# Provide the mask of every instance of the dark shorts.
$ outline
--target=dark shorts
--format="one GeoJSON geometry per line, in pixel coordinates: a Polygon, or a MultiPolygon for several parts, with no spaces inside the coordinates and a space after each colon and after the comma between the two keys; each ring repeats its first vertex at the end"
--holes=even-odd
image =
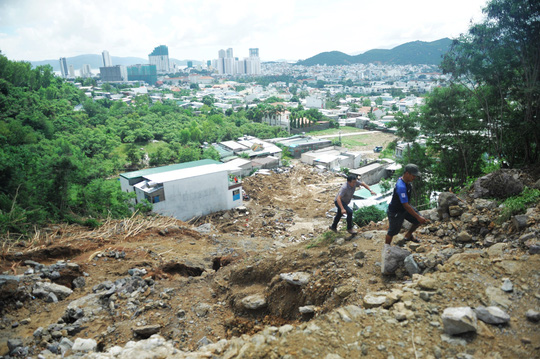
{"type": "MultiPolygon", "coordinates": [[[[398,234],[402,228],[403,222],[405,219],[413,225],[418,225],[420,222],[413,216],[407,211],[401,212],[391,212],[387,211],[388,218],[389,222],[389,228],[387,234],[390,236],[394,236],[398,234]]],[[[415,209],[414,209],[417,213],[419,212],[415,209]]]]}

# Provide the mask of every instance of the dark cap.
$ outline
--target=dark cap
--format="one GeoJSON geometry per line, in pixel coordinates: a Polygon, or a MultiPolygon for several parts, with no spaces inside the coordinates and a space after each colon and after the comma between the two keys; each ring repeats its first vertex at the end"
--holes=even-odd
{"type": "Polygon", "coordinates": [[[412,175],[416,176],[420,176],[420,171],[418,166],[414,164],[407,164],[405,167],[404,172],[407,172],[412,175]]]}

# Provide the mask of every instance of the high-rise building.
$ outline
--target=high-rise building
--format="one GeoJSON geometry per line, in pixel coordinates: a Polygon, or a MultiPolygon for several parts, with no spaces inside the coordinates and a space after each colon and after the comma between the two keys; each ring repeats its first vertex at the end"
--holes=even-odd
{"type": "Polygon", "coordinates": [[[80,76],[84,78],[91,77],[92,77],[92,75],[91,68],[89,64],[83,64],[80,70],[80,76]]]}
{"type": "Polygon", "coordinates": [[[132,65],[127,68],[128,76],[129,81],[144,81],[150,85],[154,85],[157,81],[157,70],[156,65],[150,64],[141,65],[140,63],[136,65],[132,65]]]}
{"type": "Polygon", "coordinates": [[[68,76],[68,70],[67,61],[65,57],[61,57],[59,60],[60,66],[61,74],[63,78],[67,78],[68,76]]]}
{"type": "Polygon", "coordinates": [[[255,75],[259,75],[261,72],[261,64],[259,56],[259,49],[257,48],[250,48],[249,51],[249,57],[246,61],[246,74],[255,75]]]}
{"type": "Polygon", "coordinates": [[[219,74],[230,75],[240,74],[259,75],[261,72],[261,68],[258,48],[249,48],[249,57],[242,60],[235,58],[233,54],[233,49],[230,48],[226,50],[219,50],[218,55],[218,59],[216,60],[216,67],[219,74]]]}
{"type": "Polygon", "coordinates": [[[112,67],[112,63],[110,55],[108,51],[106,50],[105,49],[102,53],[103,65],[103,67],[112,67]]]}
{"type": "Polygon", "coordinates": [[[106,67],[100,67],[100,77],[103,82],[113,82],[128,81],[128,73],[126,67],[119,65],[114,66],[106,67]]]}
{"type": "Polygon", "coordinates": [[[169,58],[168,47],[164,45],[159,45],[161,46],[156,47],[150,55],[149,53],[149,63],[156,66],[157,72],[161,74],[168,73],[170,72],[170,65],[169,58]]]}
{"type": "Polygon", "coordinates": [[[68,70],[69,78],[75,78],[75,73],[74,66],[71,64],[70,63],[68,70]]]}
{"type": "Polygon", "coordinates": [[[249,56],[252,57],[259,57],[259,49],[257,48],[250,48],[249,51],[249,56]]]}

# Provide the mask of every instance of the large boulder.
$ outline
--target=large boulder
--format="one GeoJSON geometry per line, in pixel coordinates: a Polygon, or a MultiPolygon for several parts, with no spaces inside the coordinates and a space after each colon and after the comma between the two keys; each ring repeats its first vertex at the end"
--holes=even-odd
{"type": "Polygon", "coordinates": [[[473,198],[500,198],[502,199],[517,195],[523,191],[524,185],[520,178],[519,173],[511,170],[499,170],[482,177],[478,179],[474,184],[474,189],[473,198]]]}
{"type": "Polygon", "coordinates": [[[450,207],[458,206],[460,202],[458,198],[454,193],[450,192],[443,192],[439,195],[438,200],[437,213],[438,213],[439,220],[447,219],[450,215],[450,207]]]}
{"type": "Polygon", "coordinates": [[[445,309],[442,315],[442,319],[444,328],[444,331],[448,334],[454,335],[469,332],[476,332],[478,327],[477,324],[477,317],[474,311],[469,307],[451,307],[445,309]]]}
{"type": "Polygon", "coordinates": [[[411,253],[404,249],[396,246],[392,246],[385,244],[382,254],[381,268],[382,274],[389,275],[395,273],[400,266],[404,266],[404,261],[411,253]]]}

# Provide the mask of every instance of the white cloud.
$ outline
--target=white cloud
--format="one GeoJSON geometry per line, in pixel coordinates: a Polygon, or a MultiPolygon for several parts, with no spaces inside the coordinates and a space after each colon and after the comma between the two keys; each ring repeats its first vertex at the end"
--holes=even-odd
{"type": "Polygon", "coordinates": [[[389,48],[410,41],[431,41],[445,37],[455,37],[467,31],[471,19],[480,20],[480,10],[487,0],[455,0],[451,3],[428,0],[411,0],[407,2],[393,0],[381,1],[349,0],[319,1],[307,0],[239,0],[232,2],[217,0],[154,0],[150,1],[106,0],[58,0],[52,1],[30,0],[1,0],[0,5],[0,49],[8,58],[16,60],[44,60],[90,53],[96,54],[106,49],[114,56],[133,56],[145,58],[157,45],[166,44],[172,58],[201,60],[215,58],[219,49],[233,47],[235,56],[246,57],[250,47],[259,47],[262,60],[307,58],[320,52],[336,50],[351,54],[375,48],[389,48]]]}

